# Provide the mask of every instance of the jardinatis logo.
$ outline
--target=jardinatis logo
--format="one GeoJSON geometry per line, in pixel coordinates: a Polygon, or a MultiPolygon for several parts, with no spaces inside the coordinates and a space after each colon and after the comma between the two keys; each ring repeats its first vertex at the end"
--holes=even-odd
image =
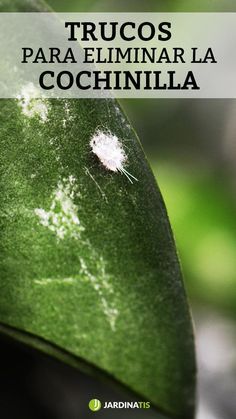
{"type": "Polygon", "coordinates": [[[94,412],[98,412],[101,408],[106,409],[148,409],[151,407],[150,402],[138,401],[134,402],[120,401],[115,402],[111,401],[105,401],[103,405],[102,404],[100,400],[96,399],[92,399],[89,403],[89,409],[94,412]]]}

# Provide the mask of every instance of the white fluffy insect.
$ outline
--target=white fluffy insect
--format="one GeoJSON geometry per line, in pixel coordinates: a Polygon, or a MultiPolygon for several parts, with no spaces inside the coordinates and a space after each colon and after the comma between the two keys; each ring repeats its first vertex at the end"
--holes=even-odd
{"type": "Polygon", "coordinates": [[[137,180],[134,176],[127,171],[124,166],[127,161],[127,157],[121,143],[118,138],[110,133],[99,131],[97,131],[94,135],[90,141],[90,145],[93,153],[98,157],[100,161],[106,169],[115,172],[119,172],[124,174],[132,184],[132,179],[137,180]]]}

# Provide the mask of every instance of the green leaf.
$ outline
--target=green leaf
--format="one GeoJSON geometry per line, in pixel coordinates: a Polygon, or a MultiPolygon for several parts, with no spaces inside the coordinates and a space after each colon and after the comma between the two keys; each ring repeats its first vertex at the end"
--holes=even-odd
{"type": "Polygon", "coordinates": [[[192,418],[194,409],[195,363],[191,321],[172,235],[162,198],[138,140],[126,117],[115,100],[33,100],[27,104],[19,100],[0,100],[1,173],[0,188],[1,197],[0,210],[0,271],[1,275],[0,310],[1,331],[80,368],[108,376],[147,400],[171,417],[192,418]],[[126,157],[124,168],[138,180],[131,183],[124,173],[110,171],[91,150],[90,142],[97,131],[117,137],[126,157]]]}

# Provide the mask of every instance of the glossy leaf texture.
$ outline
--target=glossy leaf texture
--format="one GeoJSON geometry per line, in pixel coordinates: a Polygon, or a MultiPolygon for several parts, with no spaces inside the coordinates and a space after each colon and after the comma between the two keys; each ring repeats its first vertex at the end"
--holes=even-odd
{"type": "MultiPolygon", "coordinates": [[[[195,366],[192,326],[174,243],[163,200],[139,142],[128,120],[115,100],[62,100],[33,99],[28,105],[20,100],[0,100],[0,138],[1,144],[0,167],[0,256],[0,319],[3,333],[7,333],[76,366],[106,375],[146,399],[171,417],[192,418],[194,408],[195,366]],[[124,168],[137,179],[132,182],[122,173],[109,170],[91,150],[91,140],[97,132],[118,138],[119,144],[126,156],[124,168]]],[[[34,11],[33,2],[10,2],[9,10],[34,11]]]]}

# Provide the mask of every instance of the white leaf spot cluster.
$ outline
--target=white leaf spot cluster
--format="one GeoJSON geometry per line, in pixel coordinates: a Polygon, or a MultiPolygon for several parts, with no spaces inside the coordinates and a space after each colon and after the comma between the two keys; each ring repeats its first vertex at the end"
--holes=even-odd
{"type": "Polygon", "coordinates": [[[31,118],[38,116],[39,117],[41,122],[44,123],[48,120],[48,106],[46,100],[41,98],[38,98],[38,94],[39,92],[32,82],[30,82],[22,87],[20,94],[17,97],[19,106],[21,107],[22,112],[26,117],[31,118]]]}
{"type": "Polygon", "coordinates": [[[40,224],[47,228],[51,231],[56,234],[59,241],[67,237],[73,238],[77,239],[80,238],[80,234],[84,229],[80,222],[78,215],[78,207],[73,203],[74,198],[77,193],[76,188],[76,178],[70,175],[68,179],[63,179],[63,181],[59,181],[56,189],[52,195],[52,201],[49,212],[42,208],[36,208],[34,211],[36,215],[39,219],[40,224]]]}
{"type": "Polygon", "coordinates": [[[71,121],[72,119],[73,121],[73,117],[70,113],[69,103],[66,101],[65,100],[64,107],[64,113],[65,117],[62,120],[62,124],[63,128],[66,128],[67,124],[67,122],[71,121]]]}
{"type": "MultiPolygon", "coordinates": [[[[83,258],[80,258],[80,267],[79,274],[67,277],[43,278],[34,280],[34,284],[42,286],[59,285],[63,284],[68,286],[73,285],[78,281],[84,281],[88,282],[97,294],[100,305],[103,312],[113,332],[117,331],[116,330],[116,323],[119,312],[115,305],[114,297],[115,293],[111,281],[111,277],[107,273],[105,267],[105,262],[102,256],[100,256],[90,247],[91,255],[89,255],[93,258],[89,260],[93,267],[95,262],[95,269],[93,273],[90,270],[87,264],[83,258]]],[[[88,243],[90,248],[89,241],[88,243]]]]}
{"type": "Polygon", "coordinates": [[[116,309],[112,300],[111,295],[115,293],[111,283],[109,281],[109,277],[105,270],[105,263],[102,257],[97,258],[97,267],[98,273],[96,276],[90,272],[84,260],[80,258],[81,267],[80,270],[80,274],[84,275],[88,279],[92,286],[99,296],[104,315],[105,315],[113,332],[116,328],[116,321],[119,314],[118,310],[116,309]]]}
{"type": "Polygon", "coordinates": [[[65,278],[43,278],[39,280],[37,279],[34,280],[34,283],[41,286],[55,284],[66,284],[71,285],[69,284],[74,284],[75,280],[75,278],[71,277],[67,277],[65,278]]]}

